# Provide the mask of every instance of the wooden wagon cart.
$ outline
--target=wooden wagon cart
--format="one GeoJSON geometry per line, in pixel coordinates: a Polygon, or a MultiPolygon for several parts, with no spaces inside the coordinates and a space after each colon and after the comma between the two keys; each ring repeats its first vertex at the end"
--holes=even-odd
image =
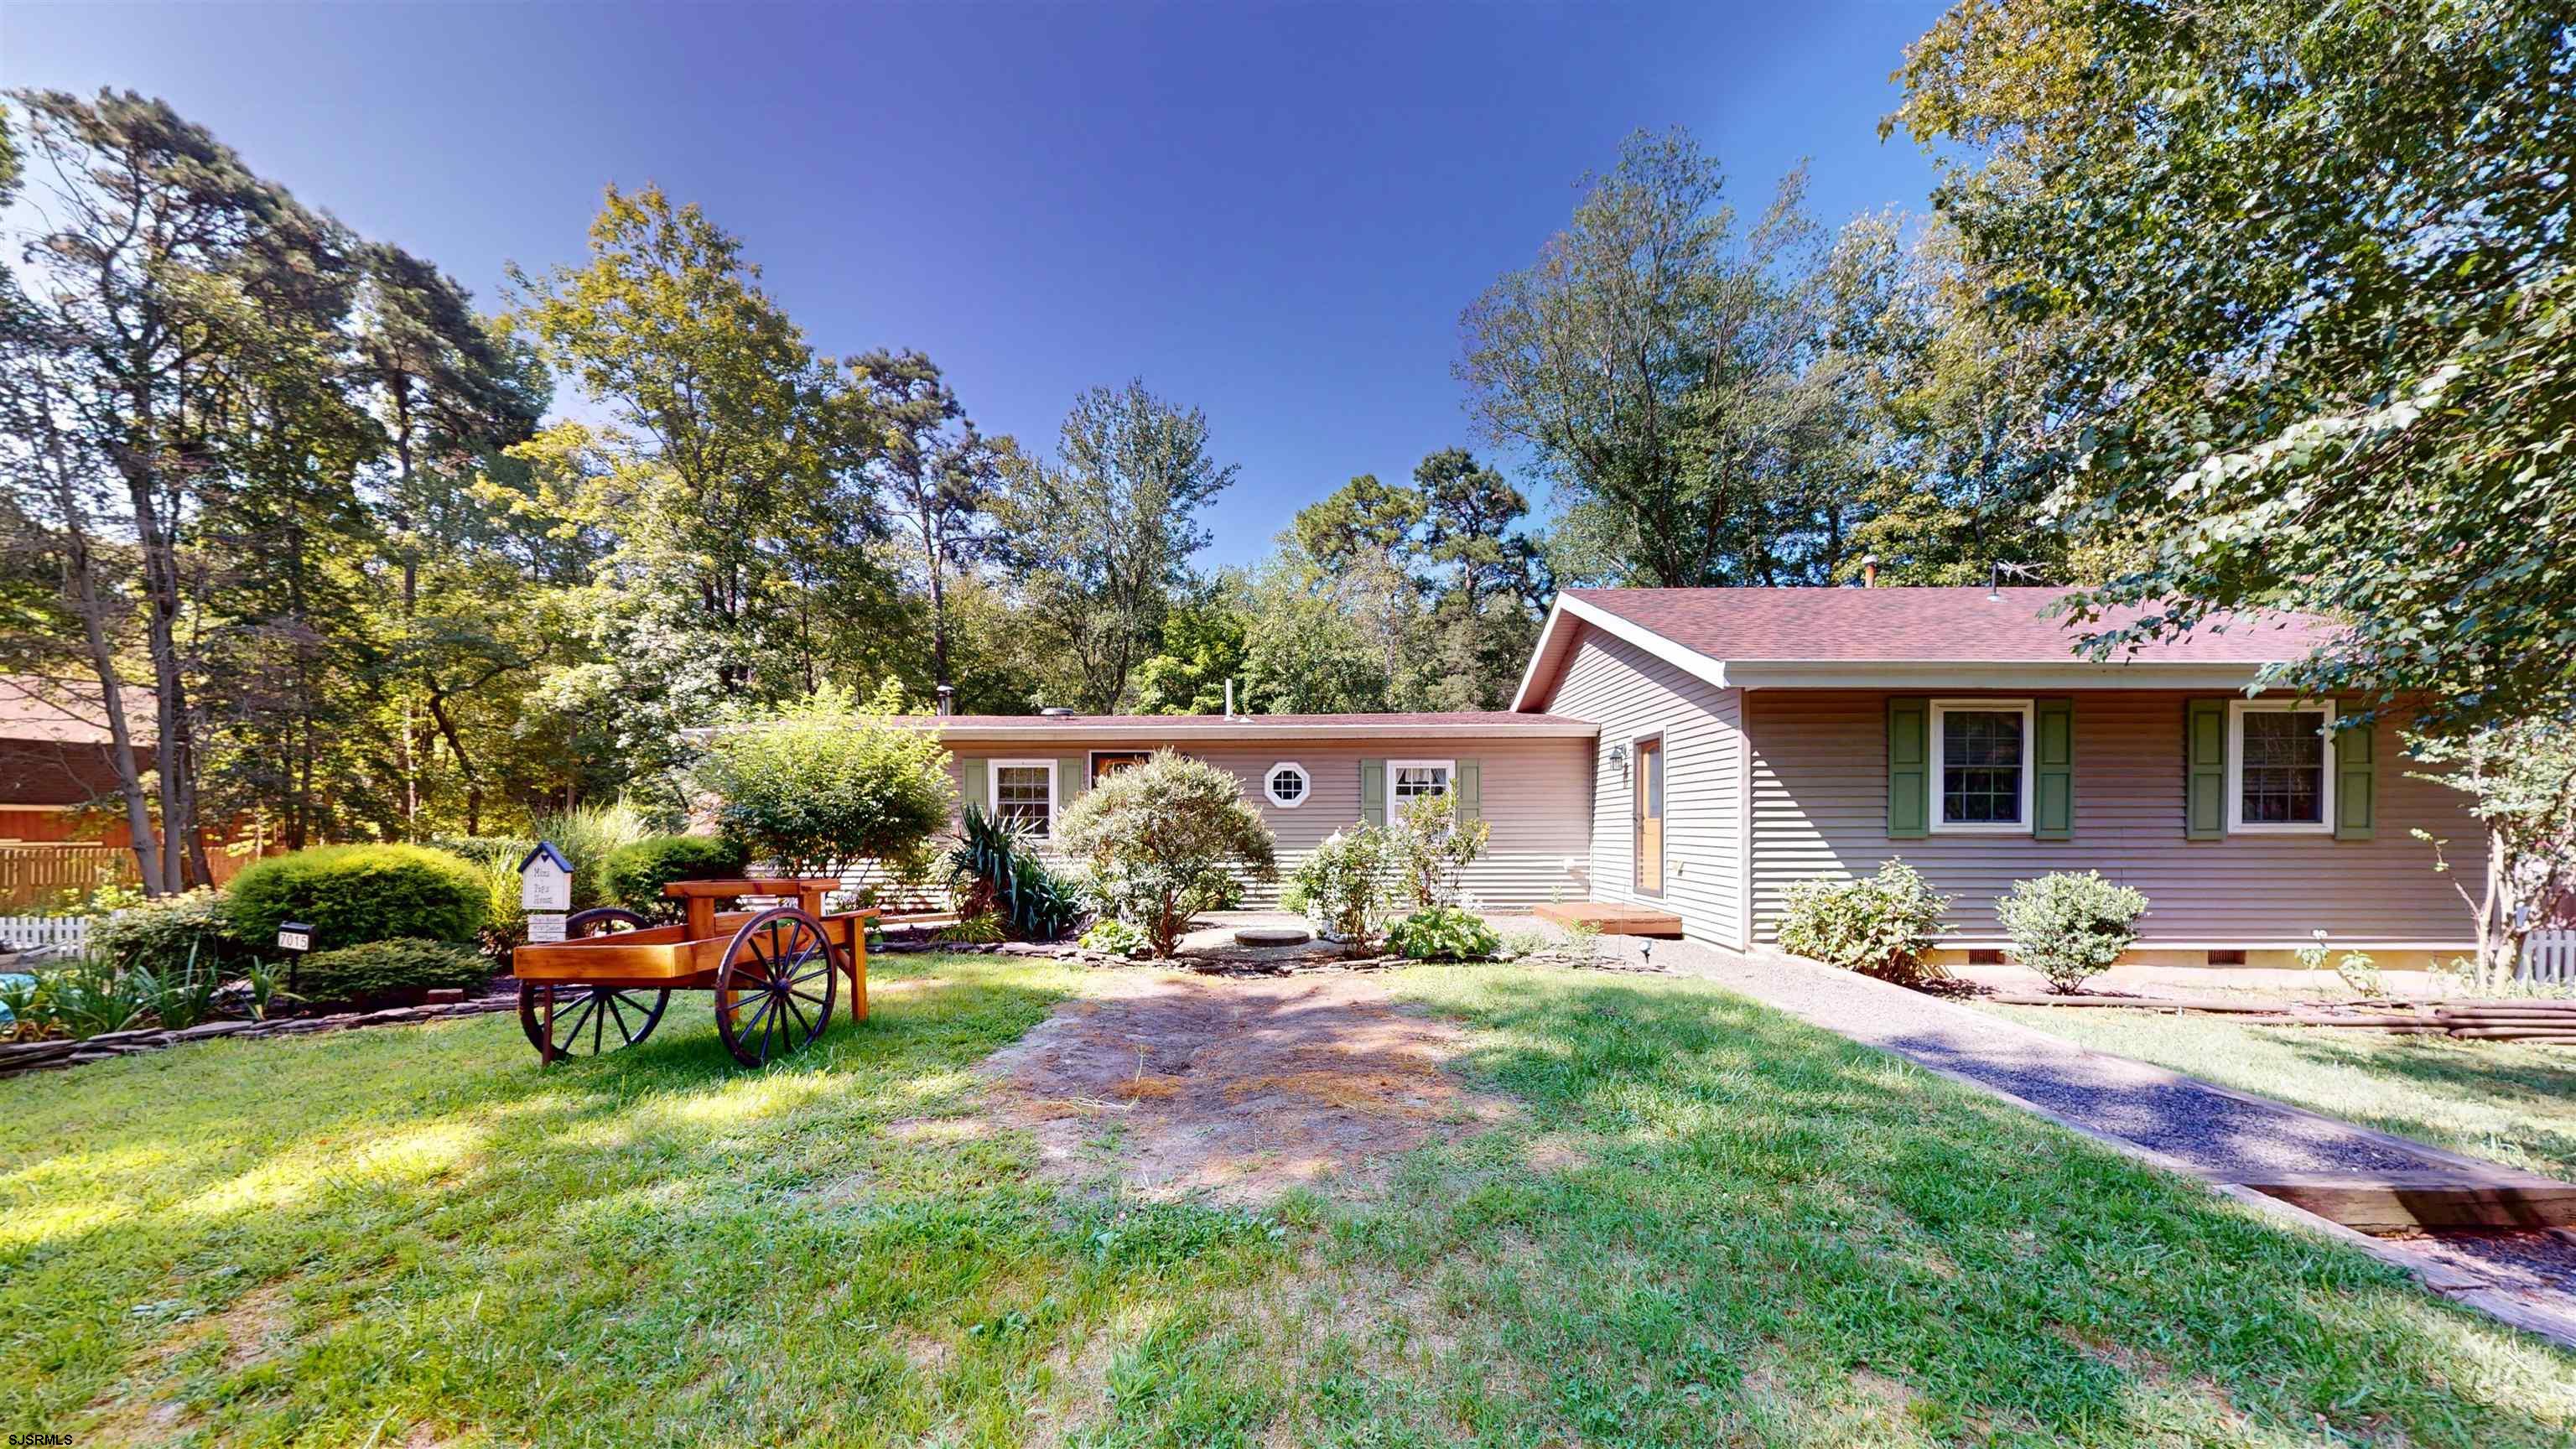
{"type": "Polygon", "coordinates": [[[833,878],[756,878],[676,882],[664,893],[683,902],[684,918],[679,924],[655,926],[634,912],[614,907],[594,908],[567,916],[565,941],[522,945],[512,952],[522,1028],[545,1064],[565,1056],[598,1054],[642,1042],[659,1024],[674,990],[711,990],[720,1037],[737,1061],[754,1068],[799,1050],[817,1040],[831,1020],[840,975],[849,977],[852,1020],[866,1019],[866,925],[878,915],[872,908],[825,915],[822,900],[841,885],[833,878]],[[747,896],[793,898],[797,904],[720,913],[717,904],[747,896]]]}

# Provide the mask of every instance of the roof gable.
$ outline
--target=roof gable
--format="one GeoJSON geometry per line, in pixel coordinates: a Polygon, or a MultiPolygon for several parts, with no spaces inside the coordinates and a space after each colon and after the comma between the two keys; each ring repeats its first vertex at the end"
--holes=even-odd
{"type": "Polygon", "coordinates": [[[2146,611],[2130,609],[2084,624],[2050,610],[2076,591],[2056,588],[1760,588],[1576,589],[1560,593],[1514,702],[1517,709],[1543,706],[1583,626],[1620,636],[1721,685],[1859,683],[1875,673],[1961,671],[2049,676],[2072,684],[2090,676],[2106,680],[2185,669],[2232,683],[2249,682],[2262,667],[2297,660],[2333,638],[2337,625],[2311,614],[2215,618],[2186,635],[2133,648],[2112,661],[2095,662],[2078,651],[2083,635],[2134,621],[2146,611]]]}

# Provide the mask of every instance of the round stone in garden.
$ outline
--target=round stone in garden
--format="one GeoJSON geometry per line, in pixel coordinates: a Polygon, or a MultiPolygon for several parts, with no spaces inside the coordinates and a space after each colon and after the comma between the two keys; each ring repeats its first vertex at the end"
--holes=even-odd
{"type": "Polygon", "coordinates": [[[1238,945],[1260,948],[1293,946],[1303,944],[1312,939],[1310,931],[1291,927],[1247,927],[1234,931],[1234,939],[1238,945]]]}

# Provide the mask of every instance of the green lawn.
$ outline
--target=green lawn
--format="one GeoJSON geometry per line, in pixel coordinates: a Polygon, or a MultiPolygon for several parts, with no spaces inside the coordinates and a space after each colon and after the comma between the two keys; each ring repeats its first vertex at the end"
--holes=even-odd
{"type": "Polygon", "coordinates": [[[911,1125],[975,1112],[974,1059],[1023,1032],[1086,978],[1050,965],[913,958],[899,969],[948,984],[887,994],[868,1028],[837,1027],[818,1053],[754,1075],[723,1058],[699,1001],[677,1000],[666,1036],[633,1053],[541,1072],[508,1019],[259,1043],[218,1043],[0,1085],[0,1375],[12,1388],[11,1431],[73,1433],[79,1442],[383,1444],[1931,1444],[2569,1444],[2576,1419],[2576,1361],[2428,1298],[2366,1257],[2282,1230],[1987,1100],[1696,983],[1513,968],[1413,971],[1396,986],[1474,1029],[1466,1070],[1525,1105],[1522,1121],[1419,1151],[1380,1197],[1304,1191],[1265,1211],[1143,1206],[1060,1194],[1037,1179],[1025,1139],[911,1125]]]}
{"type": "Polygon", "coordinates": [[[2253,1026],[2224,1017],[2161,1014],[2115,1009],[1988,1006],[1992,1012],[2061,1036],[2365,1125],[2533,1171],[2576,1181],[2576,1051],[2563,1046],[2467,1041],[2360,1030],[2253,1026]]]}

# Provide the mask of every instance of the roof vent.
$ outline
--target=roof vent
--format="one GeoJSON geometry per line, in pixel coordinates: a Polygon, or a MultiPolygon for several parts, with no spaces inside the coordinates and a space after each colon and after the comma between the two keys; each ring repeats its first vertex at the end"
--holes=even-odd
{"type": "Polygon", "coordinates": [[[1078,712],[1072,708],[1059,706],[1043,707],[1039,712],[1042,717],[1053,718],[1071,718],[1076,716],[1078,712]]]}

